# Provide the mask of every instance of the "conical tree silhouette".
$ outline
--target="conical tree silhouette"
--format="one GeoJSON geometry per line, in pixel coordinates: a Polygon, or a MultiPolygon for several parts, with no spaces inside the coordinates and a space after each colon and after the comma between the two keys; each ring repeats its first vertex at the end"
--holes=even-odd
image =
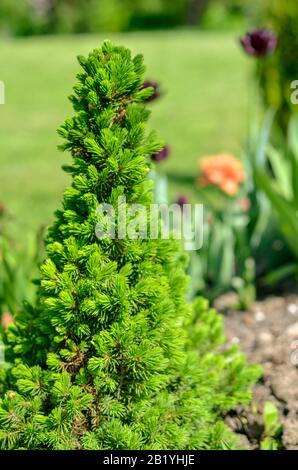
{"type": "Polygon", "coordinates": [[[73,163],[64,169],[72,175],[72,183],[64,193],[62,209],[58,211],[46,240],[47,258],[42,267],[37,304],[33,307],[27,304],[5,336],[7,367],[1,369],[0,441],[4,449],[183,449],[226,448],[234,445],[235,437],[223,424],[222,415],[236,404],[250,400],[249,386],[260,372],[255,368],[246,366],[244,358],[236,351],[219,351],[218,347],[223,341],[221,319],[214,310],[209,310],[206,301],[198,299],[193,306],[186,303],[187,279],[184,269],[187,258],[174,240],[96,238],[96,226],[100,217],[96,209],[101,202],[116,205],[119,197],[125,196],[128,204],[137,203],[148,206],[152,199],[152,186],[148,176],[150,156],[162,148],[154,133],[147,133],[145,123],[150,113],[143,103],[153,89],[142,89],[144,69],[142,55],[132,58],[129,50],[105,42],[101,48],[92,52],[87,59],[79,57],[83,72],[78,75],[78,83],[71,98],[76,114],[58,130],[66,142],[62,148],[71,152],[73,163]]]}

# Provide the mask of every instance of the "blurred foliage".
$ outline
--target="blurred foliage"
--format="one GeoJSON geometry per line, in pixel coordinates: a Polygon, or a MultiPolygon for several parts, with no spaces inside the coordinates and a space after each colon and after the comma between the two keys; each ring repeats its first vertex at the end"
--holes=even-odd
{"type": "MultiPolygon", "coordinates": [[[[238,308],[246,309],[253,303],[256,297],[255,261],[253,257],[253,250],[251,244],[253,237],[252,230],[248,229],[250,218],[251,203],[248,199],[248,188],[245,186],[241,187],[235,196],[229,196],[214,185],[198,189],[198,201],[204,205],[203,232],[203,246],[197,251],[190,251],[189,273],[191,281],[190,299],[201,293],[210,300],[214,300],[218,296],[228,291],[233,290],[237,292],[239,300],[238,308]]],[[[168,197],[167,193],[168,187],[165,175],[154,172],[152,176],[155,183],[155,203],[168,203],[168,197]]],[[[187,215],[187,210],[182,208],[184,233],[194,233],[198,236],[198,226],[194,227],[192,218],[187,215]]]]}
{"type": "Polygon", "coordinates": [[[250,4],[247,0],[150,0],[19,0],[1,0],[0,9],[0,27],[10,33],[23,36],[39,34],[60,33],[118,32],[132,30],[155,29],[162,29],[185,25],[200,25],[205,28],[212,29],[229,29],[237,27],[242,24],[250,4]]]}
{"type": "Polygon", "coordinates": [[[298,277],[298,247],[297,243],[298,237],[298,122],[297,118],[292,117],[289,122],[287,139],[277,148],[268,143],[266,150],[267,159],[264,161],[255,160],[253,163],[254,175],[258,187],[263,191],[267,198],[273,211],[275,211],[278,217],[279,227],[283,235],[289,249],[293,256],[293,260],[272,271],[267,277],[268,281],[275,284],[285,277],[290,275],[298,277]]]}
{"type": "Polygon", "coordinates": [[[203,247],[197,252],[191,254],[190,273],[192,280],[192,295],[194,296],[198,293],[202,293],[210,299],[213,300],[218,296],[228,291],[233,290],[237,292],[239,300],[238,308],[245,309],[249,308],[254,301],[256,296],[255,279],[255,263],[251,255],[247,230],[248,214],[241,210],[239,204],[239,199],[230,202],[229,209],[222,212],[214,211],[213,207],[207,205],[203,196],[205,212],[204,233],[204,238],[203,247]]]}
{"type": "Polygon", "coordinates": [[[298,271],[297,258],[298,221],[297,217],[298,209],[298,126],[296,121],[291,121],[288,140],[277,150],[271,145],[274,113],[269,111],[262,126],[253,121],[243,152],[242,160],[245,167],[246,179],[239,191],[232,198],[214,186],[199,188],[198,200],[204,204],[204,238],[203,247],[196,252],[191,253],[189,270],[192,280],[192,295],[202,293],[212,300],[223,293],[233,290],[238,294],[239,303],[237,308],[246,309],[254,302],[257,293],[269,292],[282,280],[293,280],[298,271]]]}
{"type": "Polygon", "coordinates": [[[271,109],[266,114],[264,121],[261,126],[257,119],[253,119],[249,131],[242,157],[245,165],[247,177],[246,188],[247,186],[247,195],[250,201],[249,220],[247,228],[250,240],[250,248],[256,264],[256,276],[257,284],[262,290],[267,284],[265,278],[268,272],[279,268],[292,260],[293,256],[288,248],[283,234],[280,229],[279,221],[256,176],[256,168],[269,168],[268,154],[267,154],[269,143],[272,139],[273,135],[272,131],[275,114],[271,109]]]}
{"type": "Polygon", "coordinates": [[[277,450],[282,448],[281,436],[283,431],[283,427],[279,416],[279,412],[276,406],[271,402],[267,401],[264,405],[263,415],[264,425],[264,432],[261,441],[261,450],[277,450]]]}
{"type": "Polygon", "coordinates": [[[37,34],[60,33],[70,33],[93,32],[100,30],[104,24],[108,30],[115,31],[125,29],[128,20],[127,7],[127,0],[111,0],[105,1],[99,0],[84,0],[83,2],[79,0],[18,0],[17,2],[9,0],[2,0],[0,7],[0,16],[3,30],[4,28],[16,35],[24,36],[37,34]]]}
{"type": "Polygon", "coordinates": [[[202,28],[209,30],[237,30],[244,29],[247,22],[247,18],[251,16],[250,11],[255,2],[247,0],[213,0],[208,6],[202,17],[201,24],[202,28]]]}
{"type": "Polygon", "coordinates": [[[0,15],[2,26],[17,35],[27,35],[53,33],[113,32],[124,31],[132,29],[162,28],[176,26],[184,22],[187,16],[187,11],[192,3],[209,3],[204,0],[195,1],[191,0],[153,0],[149,2],[145,0],[65,0],[20,0],[16,2],[11,0],[1,0],[0,15]]]}
{"type": "Polygon", "coordinates": [[[221,154],[207,157],[199,162],[198,198],[204,205],[204,238],[202,247],[191,259],[190,269],[193,282],[192,290],[194,295],[200,292],[212,299],[225,292],[232,289],[236,290],[239,296],[240,308],[248,308],[255,299],[255,263],[251,256],[250,235],[247,229],[249,222],[249,212],[251,205],[248,197],[244,171],[242,165],[234,156],[227,154],[221,154]]]}
{"type": "Polygon", "coordinates": [[[35,235],[29,236],[19,244],[10,235],[10,218],[4,207],[1,204],[0,217],[0,319],[5,315],[10,315],[14,316],[21,307],[24,300],[33,301],[35,293],[35,287],[31,281],[34,276],[38,274],[36,266],[41,262],[43,255],[43,247],[42,240],[43,230],[41,230],[35,235]]]}
{"type": "Polygon", "coordinates": [[[266,107],[272,107],[277,109],[276,119],[279,126],[285,133],[286,131],[291,114],[297,110],[297,106],[291,103],[291,84],[294,80],[298,80],[298,61],[296,60],[298,51],[298,4],[297,0],[263,0],[260,4],[253,18],[254,23],[258,23],[258,26],[265,26],[275,31],[278,35],[278,47],[275,53],[264,60],[259,61],[258,66],[258,72],[262,93],[262,97],[266,107]]]}

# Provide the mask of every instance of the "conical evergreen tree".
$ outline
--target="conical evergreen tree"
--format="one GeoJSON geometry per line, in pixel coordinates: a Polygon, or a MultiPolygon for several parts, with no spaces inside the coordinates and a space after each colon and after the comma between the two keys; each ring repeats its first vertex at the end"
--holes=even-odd
{"type": "Polygon", "coordinates": [[[132,58],[129,50],[105,42],[101,48],[92,52],[88,58],[78,57],[82,67],[72,100],[76,115],[66,121],[59,131],[65,140],[63,148],[72,152],[73,164],[64,168],[72,175],[72,184],[64,192],[63,207],[58,212],[46,240],[47,258],[42,267],[37,304],[33,307],[27,304],[5,337],[7,367],[1,369],[0,441],[3,449],[208,449],[229,448],[235,445],[235,437],[223,424],[222,415],[236,405],[250,400],[249,388],[259,373],[258,369],[246,366],[244,358],[237,351],[218,349],[223,342],[221,319],[214,310],[209,310],[206,301],[199,299],[192,306],[186,303],[187,283],[185,270],[186,256],[174,240],[124,239],[96,238],[97,208],[100,202],[116,205],[119,196],[125,196],[128,204],[139,203],[149,206],[152,198],[152,186],[148,176],[150,156],[162,148],[154,133],[147,134],[145,124],[150,112],[143,104],[153,89],[142,89],[144,70],[142,55],[132,58]]]}

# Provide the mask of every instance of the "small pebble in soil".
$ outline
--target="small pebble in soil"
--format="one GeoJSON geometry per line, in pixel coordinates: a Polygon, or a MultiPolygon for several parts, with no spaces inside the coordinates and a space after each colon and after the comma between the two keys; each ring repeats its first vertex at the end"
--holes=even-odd
{"type": "Polygon", "coordinates": [[[271,333],[267,332],[263,332],[259,334],[258,339],[258,344],[264,346],[272,344],[273,340],[273,335],[271,333]]]}
{"type": "Polygon", "coordinates": [[[256,311],[258,312],[255,312],[254,316],[256,321],[259,322],[261,322],[265,320],[265,316],[264,312],[260,311],[256,311]]]}
{"type": "Polygon", "coordinates": [[[298,341],[298,322],[295,323],[291,325],[286,329],[286,333],[288,337],[294,340],[295,339],[297,339],[298,341]]]}
{"type": "Polygon", "coordinates": [[[295,304],[292,303],[288,305],[287,308],[288,313],[292,315],[297,315],[298,313],[298,306],[295,304]]]}

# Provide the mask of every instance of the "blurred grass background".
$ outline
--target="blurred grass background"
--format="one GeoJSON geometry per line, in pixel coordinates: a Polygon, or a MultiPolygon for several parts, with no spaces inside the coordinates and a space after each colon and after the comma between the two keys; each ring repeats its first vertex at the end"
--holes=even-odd
{"type": "Polygon", "coordinates": [[[0,107],[0,199],[15,216],[19,233],[25,234],[51,221],[53,212],[58,206],[69,177],[60,170],[61,165],[69,160],[69,155],[58,152],[59,137],[54,130],[73,112],[67,98],[75,82],[75,74],[78,70],[76,55],[85,54],[97,46],[105,37],[132,48],[134,53],[140,52],[144,54],[147,67],[147,77],[161,82],[164,92],[164,97],[151,105],[152,115],[150,126],[157,129],[172,149],[171,158],[161,166],[170,176],[170,194],[173,199],[180,193],[194,194],[198,159],[201,155],[225,151],[239,154],[241,142],[247,129],[247,104],[249,97],[248,83],[251,65],[238,46],[236,33],[189,30],[177,30],[160,32],[139,32],[98,35],[36,37],[17,39],[2,39],[0,62],[1,77],[6,86],[6,104],[0,107]]]}

